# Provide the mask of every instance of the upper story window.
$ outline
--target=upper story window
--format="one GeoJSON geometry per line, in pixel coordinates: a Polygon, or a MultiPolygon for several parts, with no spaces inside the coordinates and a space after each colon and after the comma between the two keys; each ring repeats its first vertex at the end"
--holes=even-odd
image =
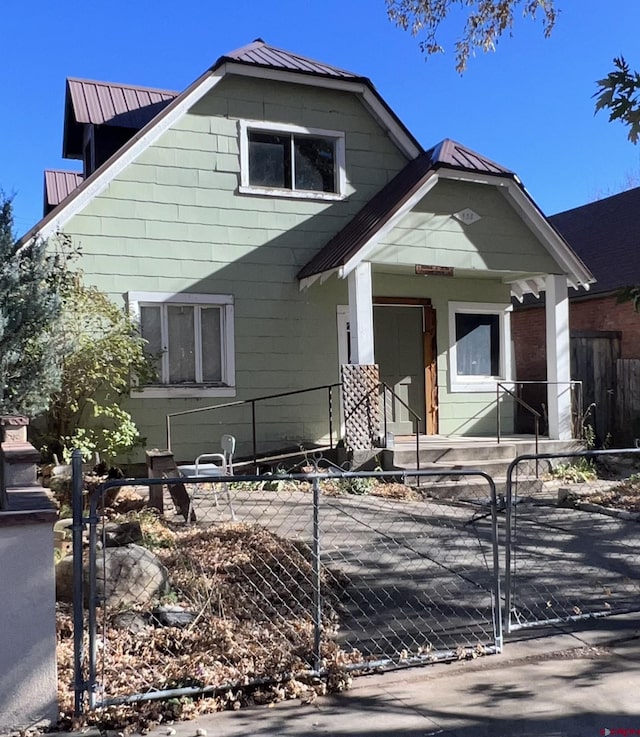
{"type": "Polygon", "coordinates": [[[242,121],[240,125],[241,181],[240,192],[321,199],[340,199],[344,196],[345,186],[344,159],[344,133],[277,124],[242,121]]]}

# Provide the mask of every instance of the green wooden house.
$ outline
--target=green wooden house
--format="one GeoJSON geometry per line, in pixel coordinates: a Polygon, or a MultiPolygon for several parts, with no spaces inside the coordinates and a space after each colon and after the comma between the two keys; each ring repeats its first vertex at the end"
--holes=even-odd
{"type": "Polygon", "coordinates": [[[379,365],[379,380],[390,385],[387,432],[490,437],[495,432],[497,412],[502,412],[503,430],[512,429],[513,405],[504,389],[514,380],[510,328],[511,297],[546,291],[548,408],[549,437],[567,440],[571,433],[567,287],[589,286],[590,273],[540,211],[515,173],[449,139],[425,151],[394,113],[367,78],[275,48],[260,40],[224,56],[181,93],[69,78],[65,110],[64,155],[83,160],[83,175],[46,172],[45,217],[24,238],[63,231],[81,246],[85,278],[133,311],[158,361],[158,382],[135,390],[128,405],[150,447],[166,446],[166,415],[222,404],[232,406],[172,418],[172,446],[179,459],[217,448],[221,432],[236,434],[241,452],[249,453],[253,441],[263,450],[334,441],[340,436],[339,390],[326,388],[341,381],[342,364],[379,365]],[[246,405],[243,400],[315,388],[321,389],[246,405]],[[329,396],[333,401],[333,424],[327,424],[329,396]]]}

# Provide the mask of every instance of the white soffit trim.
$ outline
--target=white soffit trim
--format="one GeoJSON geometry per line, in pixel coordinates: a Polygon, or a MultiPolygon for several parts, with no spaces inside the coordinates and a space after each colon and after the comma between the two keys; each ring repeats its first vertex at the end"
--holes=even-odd
{"type": "Polygon", "coordinates": [[[382,102],[380,97],[368,87],[365,83],[353,81],[308,75],[283,70],[254,67],[232,62],[226,62],[226,74],[235,74],[243,76],[325,88],[359,94],[362,98],[365,106],[382,126],[387,129],[394,142],[405,154],[410,159],[416,158],[421,152],[387,108],[382,102]]]}
{"type": "Polygon", "coordinates": [[[526,284],[529,288],[529,290],[536,298],[539,297],[539,293],[540,291],[536,280],[534,279],[529,279],[525,281],[526,284]]]}
{"type": "Polygon", "coordinates": [[[133,143],[122,148],[91,176],[86,181],[86,186],[80,185],[76,196],[39,230],[30,236],[45,239],[62,229],[70,219],[86,206],[90,200],[104,190],[116,176],[122,172],[136,157],[152,144],[196,103],[222,80],[226,73],[225,64],[214,73],[208,70],[171,103],[159,117],[151,120],[141,131],[138,138],[133,143]]]}
{"type": "Polygon", "coordinates": [[[319,280],[322,274],[318,273],[300,280],[299,287],[299,291],[303,291],[307,289],[313,285],[317,280],[319,280]]]}
{"type": "Polygon", "coordinates": [[[368,257],[381,240],[393,230],[410,210],[438,183],[439,173],[431,172],[426,180],[422,185],[390,218],[358,251],[355,255],[344,264],[339,270],[339,278],[346,278],[351,271],[360,263],[368,257]]]}
{"type": "Polygon", "coordinates": [[[518,299],[519,303],[523,301],[524,291],[520,286],[518,282],[515,282],[510,285],[511,293],[514,297],[518,299]]]}
{"type": "Polygon", "coordinates": [[[494,186],[499,188],[508,186],[509,180],[503,177],[490,175],[479,172],[473,172],[461,171],[443,168],[439,168],[438,173],[441,178],[446,179],[463,181],[488,185],[494,186]]]}

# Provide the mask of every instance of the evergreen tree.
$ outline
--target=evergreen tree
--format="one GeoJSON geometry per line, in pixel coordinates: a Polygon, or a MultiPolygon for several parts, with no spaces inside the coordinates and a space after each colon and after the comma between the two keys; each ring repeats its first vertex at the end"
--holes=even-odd
{"type": "Polygon", "coordinates": [[[59,387],[61,371],[55,336],[62,305],[62,296],[69,277],[67,266],[70,255],[63,249],[48,249],[44,241],[35,239],[21,245],[14,236],[12,199],[0,192],[0,414],[21,414],[32,416],[47,408],[52,393],[59,387]]]}

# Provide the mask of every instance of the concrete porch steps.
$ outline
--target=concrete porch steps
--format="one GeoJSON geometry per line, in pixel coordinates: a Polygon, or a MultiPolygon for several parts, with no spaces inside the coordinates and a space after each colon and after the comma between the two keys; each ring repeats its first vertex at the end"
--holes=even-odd
{"type": "MultiPolygon", "coordinates": [[[[475,499],[488,495],[488,482],[480,476],[466,476],[465,471],[483,471],[495,481],[497,495],[506,494],[507,473],[510,463],[519,456],[535,454],[535,438],[522,437],[503,439],[499,443],[489,438],[448,438],[440,436],[421,436],[419,448],[420,470],[440,472],[443,474],[421,479],[420,486],[432,497],[446,499],[475,499]],[[450,475],[457,470],[461,475],[450,475]]],[[[416,457],[415,436],[396,437],[392,451],[392,468],[407,471],[417,468],[416,457]]],[[[544,438],[538,442],[538,453],[568,453],[580,451],[585,447],[580,441],[557,441],[544,438]]],[[[547,470],[548,462],[540,462],[539,474],[547,470]]],[[[532,469],[526,476],[532,480],[537,477],[532,469]]],[[[408,477],[410,481],[417,481],[417,477],[408,477]]]]}

